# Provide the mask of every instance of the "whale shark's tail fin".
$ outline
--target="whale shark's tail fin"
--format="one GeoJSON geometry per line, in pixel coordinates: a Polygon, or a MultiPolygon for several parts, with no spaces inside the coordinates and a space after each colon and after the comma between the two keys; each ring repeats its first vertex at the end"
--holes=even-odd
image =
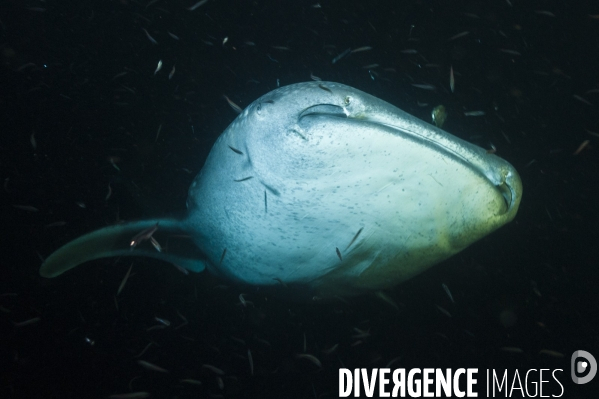
{"type": "Polygon", "coordinates": [[[40,276],[51,278],[55,277],[85,262],[101,258],[120,256],[144,256],[164,260],[191,271],[200,272],[204,270],[207,262],[206,258],[189,238],[188,233],[183,222],[173,219],[155,219],[119,224],[103,228],[87,234],[68,243],[53,253],[45,260],[40,269],[40,276]]]}

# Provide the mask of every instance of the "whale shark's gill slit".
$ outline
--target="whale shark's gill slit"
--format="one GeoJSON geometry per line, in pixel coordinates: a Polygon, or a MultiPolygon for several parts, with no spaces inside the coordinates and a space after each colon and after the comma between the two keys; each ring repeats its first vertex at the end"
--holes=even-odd
{"type": "Polygon", "coordinates": [[[265,189],[264,194],[264,199],[265,213],[267,213],[267,193],[265,189]]]}
{"type": "Polygon", "coordinates": [[[276,196],[280,196],[280,192],[274,188],[268,185],[261,181],[261,184],[270,192],[274,195],[276,196]]]}
{"type": "Polygon", "coordinates": [[[341,261],[343,260],[342,257],[341,253],[338,247],[334,248],[336,249],[336,253],[340,260],[341,261]]]}
{"type": "Polygon", "coordinates": [[[249,180],[253,178],[253,176],[249,176],[241,179],[235,179],[234,182],[241,182],[249,180]]]}
{"type": "Polygon", "coordinates": [[[229,145],[227,146],[234,152],[241,155],[244,155],[243,152],[229,145]]]}
{"type": "Polygon", "coordinates": [[[363,229],[363,227],[361,227],[354,236],[348,245],[345,249],[344,252],[354,243],[362,231],[363,229]]]}

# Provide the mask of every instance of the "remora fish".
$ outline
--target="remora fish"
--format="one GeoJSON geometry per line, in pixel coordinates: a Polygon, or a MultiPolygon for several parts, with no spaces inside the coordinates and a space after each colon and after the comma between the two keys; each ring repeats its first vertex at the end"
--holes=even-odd
{"type": "Polygon", "coordinates": [[[115,256],[145,256],[165,260],[195,272],[209,271],[226,279],[251,286],[272,287],[290,295],[323,298],[339,295],[352,295],[388,288],[408,279],[460,251],[513,219],[521,201],[522,185],[516,170],[506,161],[414,117],[382,100],[342,84],[327,82],[306,82],[279,88],[257,99],[238,116],[216,141],[201,171],[190,186],[187,202],[187,215],[183,220],[155,219],[110,226],[85,235],[63,246],[46,259],[39,272],[43,277],[54,277],[92,259],[115,256]],[[188,247],[157,252],[146,243],[130,250],[131,238],[158,223],[160,227],[154,235],[187,235],[193,240],[188,247]]]}

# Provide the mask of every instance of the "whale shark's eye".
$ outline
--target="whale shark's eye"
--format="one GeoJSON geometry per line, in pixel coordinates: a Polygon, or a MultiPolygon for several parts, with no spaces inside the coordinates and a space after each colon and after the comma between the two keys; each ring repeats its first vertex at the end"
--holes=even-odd
{"type": "Polygon", "coordinates": [[[266,104],[274,104],[274,101],[270,100],[257,104],[256,109],[255,109],[257,114],[260,115],[261,115],[262,112],[268,110],[268,106],[267,108],[266,104]]]}
{"type": "Polygon", "coordinates": [[[349,96],[346,96],[344,100],[344,104],[347,105],[349,105],[352,100],[353,99],[349,96]]]}

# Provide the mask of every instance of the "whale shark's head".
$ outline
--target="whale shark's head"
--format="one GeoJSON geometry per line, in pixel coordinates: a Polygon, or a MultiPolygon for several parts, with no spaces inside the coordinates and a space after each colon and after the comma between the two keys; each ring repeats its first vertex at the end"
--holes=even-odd
{"type": "Polygon", "coordinates": [[[485,150],[451,135],[406,113],[386,102],[348,86],[327,82],[308,82],[284,87],[266,94],[248,106],[218,139],[201,173],[190,190],[190,220],[207,233],[203,248],[214,259],[220,259],[224,247],[228,255],[219,265],[224,273],[251,284],[271,284],[274,277],[289,283],[311,283],[315,286],[345,286],[337,292],[383,288],[404,280],[455,253],[513,219],[520,203],[522,187],[518,174],[509,163],[485,150]]]}

